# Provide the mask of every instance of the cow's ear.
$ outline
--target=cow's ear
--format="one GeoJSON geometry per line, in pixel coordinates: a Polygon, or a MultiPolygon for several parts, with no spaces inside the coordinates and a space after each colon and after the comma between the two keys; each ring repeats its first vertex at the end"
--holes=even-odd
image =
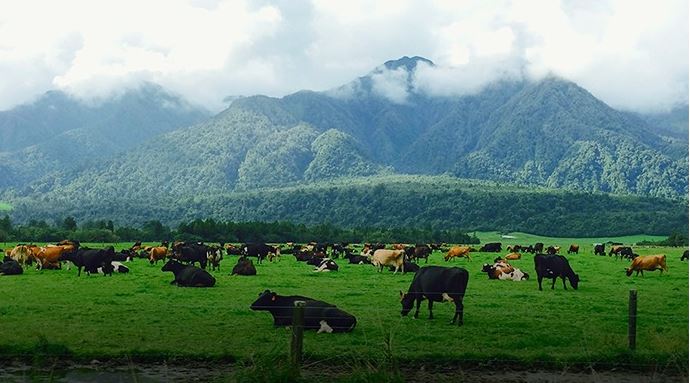
{"type": "Polygon", "coordinates": [[[399,291],[400,296],[402,299],[405,295],[402,291],[399,291]]]}

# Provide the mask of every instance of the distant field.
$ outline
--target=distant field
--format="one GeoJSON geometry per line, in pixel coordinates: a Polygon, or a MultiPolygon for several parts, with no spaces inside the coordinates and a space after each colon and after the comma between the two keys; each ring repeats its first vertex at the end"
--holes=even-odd
{"type": "MultiPolygon", "coordinates": [[[[498,254],[472,253],[473,261],[455,260],[446,264],[439,251],[433,254],[428,264],[462,266],[471,273],[465,303],[465,325],[459,328],[448,324],[454,310],[450,304],[435,304],[435,320],[427,321],[428,312],[424,303],[418,320],[400,317],[399,290],[406,291],[413,275],[378,274],[371,265],[350,265],[339,259],[340,272],[317,274],[311,272],[312,268],[285,254],[279,263],[258,265],[257,277],[229,276],[235,257],[224,259],[221,271],[214,272],[218,285],[211,289],[188,289],[171,286],[172,274],[160,272],[161,264],[154,266],[141,259],[130,262],[130,275],[76,277],[76,270],[38,271],[30,269],[19,277],[0,277],[4,299],[0,299],[3,332],[0,341],[0,357],[23,356],[29,360],[37,348],[65,352],[76,358],[139,356],[156,358],[175,357],[230,357],[243,359],[266,354],[287,352],[291,332],[282,328],[273,328],[270,314],[248,309],[258,293],[268,288],[285,295],[300,294],[328,301],[355,315],[359,321],[353,333],[328,335],[306,332],[304,349],[311,359],[335,359],[344,363],[357,360],[377,361],[388,353],[405,360],[498,360],[508,363],[528,363],[536,361],[626,364],[629,360],[668,367],[674,363],[688,367],[688,263],[679,261],[683,248],[636,248],[638,254],[667,254],[669,274],[645,273],[645,277],[625,277],[624,269],[629,262],[591,255],[590,243],[609,240],[627,243],[659,237],[643,236],[590,239],[554,239],[515,233],[516,239],[500,239],[500,233],[476,233],[485,242],[499,240],[504,243],[530,244],[540,239],[543,243],[565,246],[572,242],[581,244],[581,254],[568,256],[572,267],[581,277],[580,289],[564,291],[559,280],[553,290],[538,291],[531,254],[511,263],[531,275],[529,282],[490,281],[480,270],[483,263],[492,261],[498,254]],[[634,357],[627,352],[628,290],[639,290],[638,349],[634,357]]],[[[117,248],[126,248],[132,243],[120,243],[117,248]]]]}

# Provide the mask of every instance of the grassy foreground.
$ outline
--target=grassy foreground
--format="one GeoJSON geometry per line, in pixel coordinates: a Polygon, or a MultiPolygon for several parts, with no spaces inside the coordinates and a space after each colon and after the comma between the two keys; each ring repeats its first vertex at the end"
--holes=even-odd
{"type": "MultiPolygon", "coordinates": [[[[29,360],[39,353],[77,358],[117,358],[126,356],[157,359],[175,357],[247,359],[269,354],[287,354],[291,331],[273,327],[269,313],[250,311],[249,306],[260,292],[269,288],[283,295],[300,294],[330,302],[355,315],[359,324],[351,334],[305,334],[304,350],[310,358],[344,361],[379,361],[386,358],[425,361],[498,361],[511,364],[529,364],[533,362],[664,365],[679,363],[687,369],[688,347],[688,263],[679,261],[683,248],[634,248],[639,255],[667,253],[669,274],[648,273],[643,277],[625,277],[624,269],[630,262],[592,255],[591,239],[554,239],[516,234],[516,239],[502,239],[503,244],[528,244],[538,241],[566,247],[571,242],[581,243],[581,254],[568,256],[573,269],[581,276],[580,290],[563,290],[559,280],[555,290],[538,291],[532,255],[511,263],[531,275],[529,282],[491,281],[480,270],[483,263],[492,261],[498,254],[474,253],[471,263],[464,259],[445,263],[439,251],[433,254],[428,264],[462,266],[471,273],[465,303],[465,325],[459,328],[448,324],[454,310],[449,303],[435,304],[434,321],[429,321],[425,302],[417,320],[400,317],[399,290],[406,291],[414,274],[377,273],[371,265],[350,265],[339,259],[340,272],[313,274],[312,268],[285,255],[279,263],[257,265],[257,277],[229,276],[236,258],[225,258],[221,271],[213,272],[218,284],[212,290],[171,287],[172,274],[160,272],[161,263],[153,267],[144,260],[131,261],[128,275],[76,277],[76,270],[26,270],[24,276],[0,277],[2,334],[0,338],[0,357],[17,357],[29,360]],[[633,355],[627,351],[628,290],[638,290],[638,321],[637,350],[633,355]]],[[[484,243],[495,239],[496,233],[477,233],[484,243]]],[[[118,248],[129,247],[130,243],[121,243],[118,248]]]]}

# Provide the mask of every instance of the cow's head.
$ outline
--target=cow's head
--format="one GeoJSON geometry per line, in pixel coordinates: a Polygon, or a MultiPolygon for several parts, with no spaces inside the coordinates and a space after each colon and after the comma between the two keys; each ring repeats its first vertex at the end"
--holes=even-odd
{"type": "Polygon", "coordinates": [[[631,276],[634,270],[633,270],[632,267],[629,268],[624,269],[626,270],[626,274],[628,277],[631,276]]]}
{"type": "Polygon", "coordinates": [[[578,274],[574,274],[571,278],[569,278],[570,283],[573,288],[573,289],[577,290],[580,279],[578,274]]]}
{"type": "Polygon", "coordinates": [[[166,263],[165,263],[161,269],[163,271],[173,271],[179,268],[181,265],[180,263],[173,259],[171,259],[166,263]]]}
{"type": "Polygon", "coordinates": [[[251,304],[250,309],[257,311],[258,310],[268,310],[270,307],[275,306],[277,299],[277,294],[269,290],[265,290],[265,291],[259,294],[258,299],[251,304]]]}
{"type": "Polygon", "coordinates": [[[413,306],[414,301],[414,297],[411,294],[400,291],[400,299],[402,306],[401,315],[403,316],[407,316],[407,315],[411,310],[413,306]]]}
{"type": "Polygon", "coordinates": [[[484,272],[491,272],[493,268],[490,264],[487,264],[485,263],[482,268],[481,271],[484,272]]]}

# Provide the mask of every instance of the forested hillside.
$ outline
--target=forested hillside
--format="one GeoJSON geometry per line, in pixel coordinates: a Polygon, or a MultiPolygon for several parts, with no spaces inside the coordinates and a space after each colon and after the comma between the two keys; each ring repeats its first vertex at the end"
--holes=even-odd
{"type": "Polygon", "coordinates": [[[201,217],[240,222],[249,221],[287,221],[312,225],[326,223],[345,228],[368,227],[415,227],[440,229],[524,231],[556,236],[576,236],[621,235],[634,233],[661,234],[677,231],[684,232],[688,229],[687,203],[655,198],[561,191],[543,188],[529,188],[483,181],[465,180],[441,176],[382,176],[346,179],[279,188],[267,188],[255,191],[215,193],[208,192],[179,197],[154,192],[134,199],[116,192],[103,197],[97,194],[73,199],[67,194],[38,201],[28,198],[15,199],[13,219],[22,222],[39,217],[50,222],[59,222],[69,215],[80,221],[111,219],[117,224],[141,225],[153,218],[172,226],[201,217]]]}

